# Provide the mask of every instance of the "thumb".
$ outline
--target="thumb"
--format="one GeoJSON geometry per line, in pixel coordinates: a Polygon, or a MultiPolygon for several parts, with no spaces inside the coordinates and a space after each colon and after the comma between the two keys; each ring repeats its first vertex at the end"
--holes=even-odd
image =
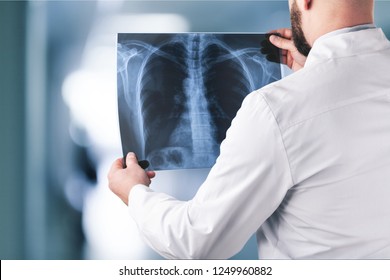
{"type": "Polygon", "coordinates": [[[126,165],[128,166],[133,164],[137,164],[138,165],[137,157],[136,157],[135,153],[131,152],[129,152],[126,157],[126,165]]]}
{"type": "Polygon", "coordinates": [[[292,40],[286,39],[276,35],[271,35],[269,39],[272,44],[281,49],[292,51],[295,50],[295,46],[292,40]]]}

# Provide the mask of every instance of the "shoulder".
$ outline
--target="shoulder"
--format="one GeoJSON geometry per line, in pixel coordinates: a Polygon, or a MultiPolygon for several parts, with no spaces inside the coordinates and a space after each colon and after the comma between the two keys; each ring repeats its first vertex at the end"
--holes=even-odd
{"type": "Polygon", "coordinates": [[[272,112],[281,129],[284,130],[296,124],[311,118],[319,113],[332,107],[337,98],[338,85],[340,86],[337,75],[334,72],[330,75],[328,74],[331,67],[326,61],[325,63],[311,67],[304,68],[276,82],[270,84],[252,93],[252,95],[261,97],[272,112]]]}
{"type": "Polygon", "coordinates": [[[250,110],[269,110],[272,114],[277,122],[282,128],[287,126],[296,119],[299,119],[303,108],[304,108],[309,97],[308,92],[311,91],[307,89],[308,85],[304,81],[310,79],[307,71],[300,70],[280,80],[263,87],[253,92],[246,97],[243,103],[243,107],[250,108],[250,110]]]}

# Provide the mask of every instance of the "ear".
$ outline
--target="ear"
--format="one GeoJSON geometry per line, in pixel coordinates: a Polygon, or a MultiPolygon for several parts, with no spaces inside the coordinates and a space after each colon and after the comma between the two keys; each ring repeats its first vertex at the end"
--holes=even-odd
{"type": "MultiPolygon", "coordinates": [[[[291,3],[291,4],[295,3],[298,7],[300,11],[308,10],[311,9],[312,5],[312,2],[315,0],[292,0],[291,3]]],[[[291,6],[290,7],[291,9],[291,6]]]]}
{"type": "Polygon", "coordinates": [[[315,0],[304,0],[304,9],[307,10],[311,9],[313,3],[311,3],[315,0]]]}

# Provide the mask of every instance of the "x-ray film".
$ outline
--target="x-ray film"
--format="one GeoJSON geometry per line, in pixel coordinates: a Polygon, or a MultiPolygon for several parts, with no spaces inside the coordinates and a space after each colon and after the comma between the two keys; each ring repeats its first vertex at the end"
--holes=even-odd
{"type": "Polygon", "coordinates": [[[148,160],[152,170],[161,170],[207,168],[211,167],[219,154],[219,147],[244,98],[249,93],[281,78],[281,68],[278,62],[278,50],[269,43],[266,34],[205,33],[154,34],[122,33],[118,35],[117,54],[117,82],[119,118],[123,155],[133,150],[139,158],[148,160]]]}

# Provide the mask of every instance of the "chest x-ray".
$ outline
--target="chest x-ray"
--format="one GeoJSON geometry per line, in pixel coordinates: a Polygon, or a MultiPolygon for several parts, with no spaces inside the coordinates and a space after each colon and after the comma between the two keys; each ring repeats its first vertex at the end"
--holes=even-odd
{"type": "Polygon", "coordinates": [[[123,153],[125,155],[130,151],[135,152],[139,159],[148,159],[152,170],[160,170],[207,168],[211,167],[219,154],[219,147],[245,96],[251,92],[281,78],[281,69],[278,61],[273,62],[279,51],[270,44],[266,46],[267,54],[260,52],[263,45],[268,41],[265,34],[230,34],[194,33],[164,34],[137,34],[118,34],[117,54],[118,102],[120,127],[123,153]],[[270,54],[274,58],[269,60],[270,54]]]}

